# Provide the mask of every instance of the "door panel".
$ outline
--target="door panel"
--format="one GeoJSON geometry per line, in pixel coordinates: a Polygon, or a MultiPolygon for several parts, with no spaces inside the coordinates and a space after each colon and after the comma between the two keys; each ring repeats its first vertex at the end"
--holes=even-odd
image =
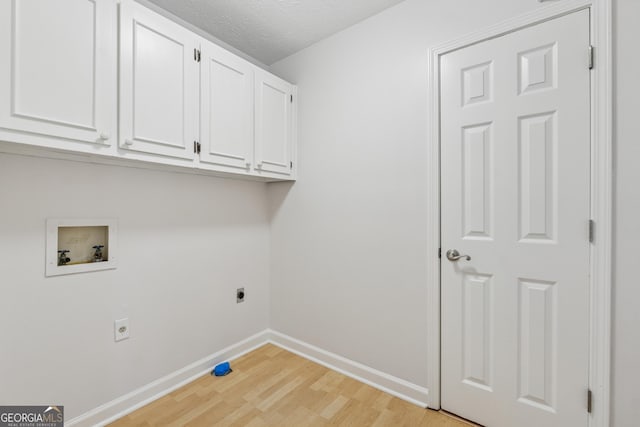
{"type": "Polygon", "coordinates": [[[521,402],[552,412],[554,412],[557,375],[555,359],[557,359],[556,348],[557,316],[555,315],[557,300],[557,283],[550,281],[518,278],[518,284],[519,304],[518,308],[519,316],[519,328],[518,332],[519,342],[518,377],[519,388],[518,397],[521,402]]]}
{"type": "Polygon", "coordinates": [[[0,66],[0,127],[7,129],[89,143],[109,144],[114,129],[115,107],[115,40],[112,32],[115,6],[113,2],[89,0],[71,0],[60,2],[29,0],[5,0],[0,6],[0,14],[4,28],[1,38],[0,54],[5,59],[0,66]]]}
{"type": "Polygon", "coordinates": [[[554,166],[556,161],[557,145],[557,139],[554,133],[556,117],[556,112],[551,112],[518,118],[519,133],[518,137],[519,163],[519,222],[519,235],[520,241],[532,239],[538,242],[553,242],[555,238],[555,227],[557,220],[557,197],[555,190],[557,186],[557,174],[554,166]]]}
{"type": "Polygon", "coordinates": [[[464,309],[463,313],[462,334],[462,340],[463,369],[462,378],[464,383],[473,386],[486,390],[491,391],[493,382],[493,349],[491,344],[493,332],[492,315],[492,299],[492,275],[473,274],[464,274],[462,295],[464,309]]]}
{"type": "Polygon", "coordinates": [[[292,96],[293,90],[292,86],[276,77],[263,72],[256,71],[256,170],[286,175],[290,175],[292,170],[291,162],[292,146],[292,96]]]}
{"type": "Polygon", "coordinates": [[[442,252],[453,249],[472,258],[450,261],[443,255],[442,268],[442,408],[490,427],[576,426],[587,425],[586,392],[588,387],[589,261],[588,233],[590,169],[590,122],[588,52],[589,40],[589,12],[584,10],[444,55],[441,59],[442,252]]]}
{"type": "Polygon", "coordinates": [[[207,42],[203,42],[202,49],[201,82],[201,137],[202,151],[200,155],[201,162],[248,170],[252,164],[253,132],[253,90],[254,78],[252,65],[219,47],[207,42]]]}
{"type": "Polygon", "coordinates": [[[184,121],[182,119],[183,114],[184,76],[184,58],[187,47],[178,40],[174,40],[140,23],[135,22],[134,27],[134,102],[135,138],[166,145],[182,147],[184,121]],[[167,116],[178,120],[158,120],[157,116],[159,112],[167,116]]]}
{"type": "Polygon", "coordinates": [[[120,7],[121,49],[120,80],[121,84],[120,99],[120,147],[129,150],[180,158],[190,159],[194,157],[193,145],[196,139],[198,91],[198,64],[194,51],[199,46],[195,35],[182,27],[130,0],[124,0],[120,7]]]}
{"type": "Polygon", "coordinates": [[[462,154],[464,163],[463,172],[464,176],[463,183],[463,221],[464,237],[491,239],[492,206],[491,201],[492,188],[491,175],[491,150],[492,146],[491,133],[491,123],[478,124],[462,128],[462,154]]]}

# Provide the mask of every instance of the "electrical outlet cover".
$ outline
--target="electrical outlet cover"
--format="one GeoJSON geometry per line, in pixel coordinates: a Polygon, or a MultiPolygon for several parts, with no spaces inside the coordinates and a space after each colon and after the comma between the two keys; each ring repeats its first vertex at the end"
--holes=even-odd
{"type": "Polygon", "coordinates": [[[128,317],[123,319],[119,319],[114,322],[114,338],[116,342],[129,338],[129,321],[128,317]]]}

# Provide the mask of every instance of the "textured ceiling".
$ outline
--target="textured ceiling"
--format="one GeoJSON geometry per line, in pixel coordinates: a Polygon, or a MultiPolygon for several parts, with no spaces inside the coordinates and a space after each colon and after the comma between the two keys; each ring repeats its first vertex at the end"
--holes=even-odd
{"type": "Polygon", "coordinates": [[[339,31],[404,0],[149,0],[157,5],[209,33],[239,50],[269,65],[339,31]]]}

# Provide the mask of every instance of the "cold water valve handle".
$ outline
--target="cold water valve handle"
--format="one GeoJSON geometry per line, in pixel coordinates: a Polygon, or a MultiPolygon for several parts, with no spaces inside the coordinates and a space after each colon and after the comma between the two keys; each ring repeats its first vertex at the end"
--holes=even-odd
{"type": "Polygon", "coordinates": [[[96,245],[92,247],[95,251],[93,257],[93,261],[95,262],[99,262],[103,261],[103,257],[102,248],[104,248],[104,245],[96,245]]]}

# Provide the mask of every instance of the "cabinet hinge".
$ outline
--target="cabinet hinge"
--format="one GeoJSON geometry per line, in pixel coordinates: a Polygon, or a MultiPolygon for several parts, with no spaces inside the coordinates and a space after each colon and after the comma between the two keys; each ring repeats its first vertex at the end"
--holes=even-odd
{"type": "Polygon", "coordinates": [[[291,93],[290,98],[290,102],[293,103],[293,96],[291,93]]]}
{"type": "Polygon", "coordinates": [[[194,142],[194,146],[193,144],[194,149],[194,153],[199,154],[201,153],[201,144],[199,142],[195,141],[194,142]]]}
{"type": "Polygon", "coordinates": [[[594,46],[592,45],[590,45],[588,49],[589,63],[589,68],[590,70],[594,68],[594,46]]]}
{"type": "Polygon", "coordinates": [[[592,243],[594,242],[595,227],[595,223],[594,220],[590,219],[588,223],[588,228],[589,242],[592,243]]]}
{"type": "Polygon", "coordinates": [[[199,49],[195,48],[194,49],[194,61],[199,62],[201,61],[201,51],[199,49]]]}
{"type": "Polygon", "coordinates": [[[293,169],[293,163],[294,162],[290,161],[290,169],[293,169]]]}
{"type": "Polygon", "coordinates": [[[439,248],[438,251],[438,257],[440,260],[441,256],[442,248],[439,248]]]}
{"type": "Polygon", "coordinates": [[[590,413],[592,412],[592,403],[593,397],[592,392],[589,388],[587,391],[587,412],[590,413]]]}

